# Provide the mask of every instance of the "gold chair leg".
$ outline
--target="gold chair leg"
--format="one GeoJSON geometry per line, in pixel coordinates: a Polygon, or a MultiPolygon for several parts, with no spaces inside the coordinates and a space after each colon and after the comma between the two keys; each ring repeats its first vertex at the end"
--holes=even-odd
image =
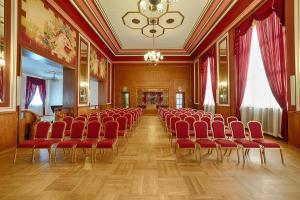
{"type": "Polygon", "coordinates": [[[263,150],[264,163],[266,164],[266,156],[265,149],[263,149],[263,150]]]}
{"type": "Polygon", "coordinates": [[[32,152],[32,161],[31,159],[32,163],[34,163],[35,157],[35,149],[33,147],[32,152]]]}
{"type": "Polygon", "coordinates": [[[221,157],[221,162],[223,162],[223,158],[222,149],[220,146],[219,150],[221,157]]]}
{"type": "Polygon", "coordinates": [[[54,163],[56,163],[57,150],[57,148],[55,148],[54,155],[54,163]]]}
{"type": "Polygon", "coordinates": [[[282,149],[280,147],[280,153],[282,164],[284,164],[284,159],[282,149]]]}
{"type": "Polygon", "coordinates": [[[259,148],[260,157],[261,161],[261,165],[263,165],[263,159],[262,152],[262,148],[259,148]]]}
{"type": "MultiPolygon", "coordinates": [[[[245,164],[245,152],[244,147],[242,147],[243,161],[243,168],[245,164]]],[[[246,149],[246,151],[247,151],[247,150],[246,149]]]]}
{"type": "Polygon", "coordinates": [[[48,150],[48,162],[51,163],[51,146],[48,150]]]}
{"type": "Polygon", "coordinates": [[[17,156],[17,149],[16,147],[15,152],[13,162],[15,164],[17,156]]]}

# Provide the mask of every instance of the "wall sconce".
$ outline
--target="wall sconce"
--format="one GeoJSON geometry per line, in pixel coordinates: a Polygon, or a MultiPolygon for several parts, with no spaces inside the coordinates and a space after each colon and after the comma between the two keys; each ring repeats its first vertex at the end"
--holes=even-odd
{"type": "Polygon", "coordinates": [[[179,93],[180,92],[182,92],[182,87],[180,85],[178,88],[179,93]]]}
{"type": "Polygon", "coordinates": [[[80,87],[88,87],[89,85],[89,83],[83,81],[81,82],[80,83],[80,87]]]}

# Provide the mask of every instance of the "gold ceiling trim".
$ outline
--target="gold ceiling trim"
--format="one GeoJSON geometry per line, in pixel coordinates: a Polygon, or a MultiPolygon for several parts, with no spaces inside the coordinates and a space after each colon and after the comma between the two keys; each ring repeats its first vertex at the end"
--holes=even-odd
{"type": "Polygon", "coordinates": [[[136,11],[129,11],[125,13],[122,17],[122,21],[124,25],[131,29],[136,30],[140,30],[143,35],[150,38],[156,38],[161,36],[165,34],[166,30],[175,29],[182,25],[185,18],[183,14],[179,11],[171,11],[169,10],[170,6],[169,3],[163,4],[167,7],[165,9],[160,15],[156,16],[149,16],[144,13],[141,9],[139,5],[140,5],[141,0],[139,0],[137,4],[138,10],[136,11]],[[165,18],[167,19],[163,21],[164,17],[165,18]],[[134,17],[131,16],[136,16],[134,17]]]}

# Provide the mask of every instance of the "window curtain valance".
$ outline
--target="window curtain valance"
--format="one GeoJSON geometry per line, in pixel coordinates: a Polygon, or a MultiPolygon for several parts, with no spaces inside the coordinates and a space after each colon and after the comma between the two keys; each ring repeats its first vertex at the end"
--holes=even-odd
{"type": "Polygon", "coordinates": [[[41,96],[41,99],[43,103],[43,115],[45,114],[45,110],[46,92],[46,82],[45,80],[33,77],[27,76],[26,83],[26,87],[25,104],[25,109],[28,109],[29,106],[34,97],[34,95],[36,91],[37,88],[39,88],[39,92],[41,96]]]}

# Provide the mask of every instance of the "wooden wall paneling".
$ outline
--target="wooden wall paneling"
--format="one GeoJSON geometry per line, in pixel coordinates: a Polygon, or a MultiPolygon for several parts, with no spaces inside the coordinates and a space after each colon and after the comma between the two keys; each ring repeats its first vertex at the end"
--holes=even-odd
{"type": "Polygon", "coordinates": [[[17,134],[18,118],[18,114],[17,112],[14,112],[10,113],[1,113],[0,116],[0,120],[1,124],[0,129],[0,152],[1,152],[5,150],[10,149],[15,147],[17,142],[17,134]]]}
{"type": "Polygon", "coordinates": [[[300,112],[292,111],[290,112],[288,112],[288,143],[297,147],[300,147],[300,131],[299,133],[300,127],[300,112]]]}
{"type": "Polygon", "coordinates": [[[137,89],[142,88],[148,89],[163,88],[167,88],[169,91],[169,107],[175,107],[175,92],[179,89],[177,88],[181,86],[186,95],[185,99],[185,103],[186,107],[191,107],[193,103],[192,94],[192,64],[160,64],[156,66],[149,65],[145,64],[114,64],[115,75],[114,79],[115,101],[116,108],[121,106],[121,93],[125,85],[130,93],[130,98],[131,106],[133,107],[137,106],[137,89]]]}

